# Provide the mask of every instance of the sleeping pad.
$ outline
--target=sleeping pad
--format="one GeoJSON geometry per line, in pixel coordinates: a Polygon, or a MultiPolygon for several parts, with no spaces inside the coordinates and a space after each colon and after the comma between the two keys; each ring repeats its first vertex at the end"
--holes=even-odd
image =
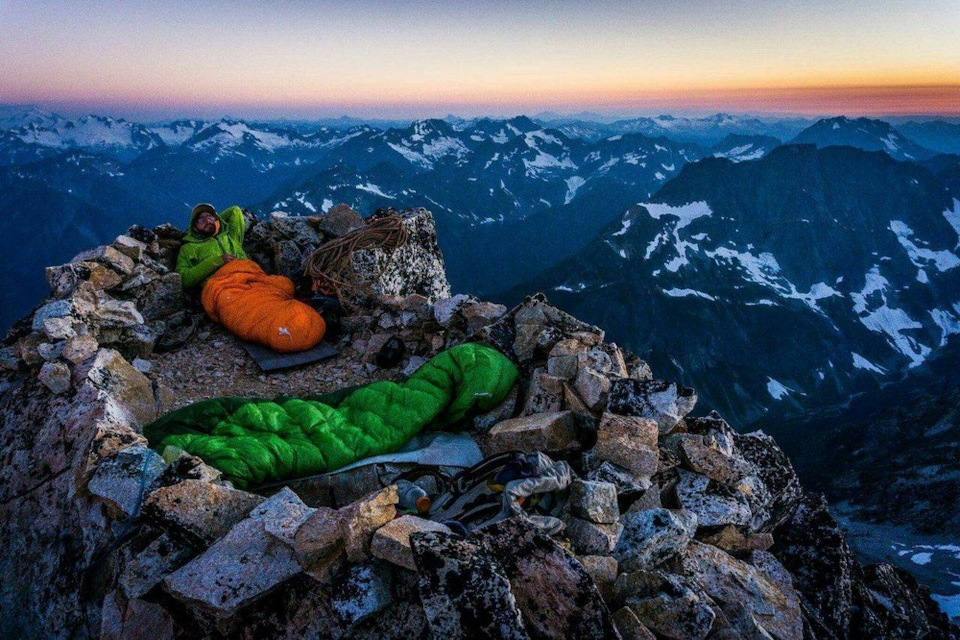
{"type": "Polygon", "coordinates": [[[222,472],[224,478],[241,488],[332,471],[366,457],[394,452],[424,428],[439,429],[456,424],[472,413],[488,411],[505,399],[519,375],[511,360],[490,347],[476,343],[466,343],[437,354],[404,382],[381,381],[357,388],[334,400],[334,394],[304,399],[280,397],[272,400],[226,397],[198,402],[170,413],[143,428],[151,446],[161,451],[171,445],[197,456],[222,472]]]}
{"type": "Polygon", "coordinates": [[[212,320],[222,324],[233,334],[243,339],[263,345],[282,353],[305,351],[317,345],[325,333],[326,325],[319,313],[306,303],[296,300],[294,284],[289,278],[266,274],[258,264],[250,260],[236,259],[220,267],[204,284],[201,299],[204,309],[212,320]]]}

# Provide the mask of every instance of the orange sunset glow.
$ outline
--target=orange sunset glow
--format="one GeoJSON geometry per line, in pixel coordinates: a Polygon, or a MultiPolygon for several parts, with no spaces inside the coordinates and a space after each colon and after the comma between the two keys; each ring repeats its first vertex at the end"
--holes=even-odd
{"type": "Polygon", "coordinates": [[[712,0],[691,6],[675,2],[545,3],[478,2],[472,4],[369,1],[342,6],[324,2],[296,2],[267,6],[256,3],[203,2],[169,8],[145,2],[0,2],[0,21],[7,35],[0,44],[0,103],[43,103],[61,108],[188,113],[197,110],[235,113],[320,114],[342,113],[406,115],[508,113],[535,109],[612,111],[731,110],[789,113],[910,114],[959,114],[960,103],[960,5],[946,0],[829,3],[816,1],[778,3],[712,0]]]}

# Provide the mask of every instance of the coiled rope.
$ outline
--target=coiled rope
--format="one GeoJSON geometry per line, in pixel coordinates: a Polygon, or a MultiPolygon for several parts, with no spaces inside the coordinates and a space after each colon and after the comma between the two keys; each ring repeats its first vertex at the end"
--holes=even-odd
{"type": "Polygon", "coordinates": [[[359,294],[371,284],[357,282],[353,259],[354,253],[358,250],[381,248],[390,250],[397,248],[405,243],[409,234],[402,216],[390,213],[370,219],[365,226],[348,233],[319,247],[307,259],[305,266],[305,274],[312,278],[315,290],[337,297],[343,305],[352,304],[352,300],[345,299],[345,294],[359,294]]]}

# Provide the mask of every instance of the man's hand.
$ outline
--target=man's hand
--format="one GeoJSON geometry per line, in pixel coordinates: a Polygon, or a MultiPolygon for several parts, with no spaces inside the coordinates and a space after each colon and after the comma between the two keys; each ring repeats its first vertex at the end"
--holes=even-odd
{"type": "Polygon", "coordinates": [[[233,255],[229,254],[223,254],[222,259],[223,257],[223,263],[226,264],[235,260],[237,260],[237,257],[233,255]]]}

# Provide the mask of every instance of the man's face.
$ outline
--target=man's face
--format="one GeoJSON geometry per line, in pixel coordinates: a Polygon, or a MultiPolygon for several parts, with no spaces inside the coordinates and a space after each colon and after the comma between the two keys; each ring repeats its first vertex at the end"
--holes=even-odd
{"type": "Polygon", "coordinates": [[[194,230],[202,235],[213,235],[216,229],[216,219],[214,215],[208,212],[202,212],[195,218],[194,225],[194,230]]]}

